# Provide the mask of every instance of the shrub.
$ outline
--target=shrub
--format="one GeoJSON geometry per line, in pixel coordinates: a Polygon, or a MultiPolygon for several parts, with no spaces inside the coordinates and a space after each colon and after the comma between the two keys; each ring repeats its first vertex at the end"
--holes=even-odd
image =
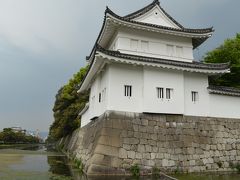
{"type": "Polygon", "coordinates": [[[131,174],[132,172],[132,176],[137,177],[141,176],[140,175],[140,168],[138,164],[133,165],[130,169],[131,174]]]}
{"type": "Polygon", "coordinates": [[[222,168],[222,164],[223,165],[221,161],[217,162],[218,167],[221,168],[222,168]]]}
{"type": "Polygon", "coordinates": [[[79,159],[75,158],[74,162],[75,162],[76,167],[82,172],[84,168],[84,166],[81,159],[79,159]]]}
{"type": "Polygon", "coordinates": [[[152,175],[155,177],[160,177],[160,169],[155,166],[155,167],[152,168],[152,175]]]}
{"type": "Polygon", "coordinates": [[[235,166],[236,170],[237,168],[238,173],[240,173],[240,163],[237,163],[235,166]]]}

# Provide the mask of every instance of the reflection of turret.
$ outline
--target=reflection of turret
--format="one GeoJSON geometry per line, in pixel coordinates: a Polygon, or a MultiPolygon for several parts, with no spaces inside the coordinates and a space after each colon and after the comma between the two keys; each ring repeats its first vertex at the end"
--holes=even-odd
{"type": "Polygon", "coordinates": [[[39,140],[40,139],[39,130],[38,128],[35,133],[35,138],[36,136],[39,140]]]}

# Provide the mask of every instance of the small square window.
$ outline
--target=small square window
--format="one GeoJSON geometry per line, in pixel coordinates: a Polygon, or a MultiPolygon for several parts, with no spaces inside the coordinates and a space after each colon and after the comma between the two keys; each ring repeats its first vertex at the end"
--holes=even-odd
{"type": "Polygon", "coordinates": [[[177,57],[183,57],[183,47],[178,46],[177,45],[176,50],[177,57]]]}
{"type": "Polygon", "coordinates": [[[148,52],[149,50],[149,42],[147,41],[141,41],[141,48],[143,52],[148,52]]]}
{"type": "Polygon", "coordinates": [[[163,99],[164,97],[164,88],[161,88],[157,87],[157,98],[159,99],[163,99]]]}
{"type": "Polygon", "coordinates": [[[128,85],[125,85],[124,88],[124,95],[127,97],[132,97],[132,86],[128,85]]]}
{"type": "Polygon", "coordinates": [[[167,50],[168,56],[174,56],[174,46],[172,45],[167,45],[167,50]]]}
{"type": "Polygon", "coordinates": [[[131,38],[130,44],[131,50],[137,51],[138,49],[138,40],[132,39],[131,38]]]}

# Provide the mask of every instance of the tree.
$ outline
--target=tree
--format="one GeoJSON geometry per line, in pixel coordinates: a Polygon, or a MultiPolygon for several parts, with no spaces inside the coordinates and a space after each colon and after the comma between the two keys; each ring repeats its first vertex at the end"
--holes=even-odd
{"type": "Polygon", "coordinates": [[[88,67],[85,67],[80,69],[79,73],[74,74],[73,78],[69,80],[68,84],[64,85],[63,87],[59,89],[58,94],[57,92],[55,103],[53,108],[54,116],[54,121],[52,125],[50,126],[50,130],[48,140],[50,141],[54,141],[71,133],[80,126],[80,119],[78,115],[81,109],[83,109],[85,105],[88,100],[88,92],[86,92],[79,94],[77,92],[79,88],[79,85],[87,73],[88,67]]]}
{"type": "Polygon", "coordinates": [[[224,43],[214,50],[210,52],[208,52],[204,58],[204,61],[208,63],[225,63],[230,62],[231,69],[231,73],[228,73],[221,76],[214,76],[210,78],[210,84],[213,85],[228,86],[240,88],[240,34],[237,34],[235,38],[225,40],[224,43]]]}
{"type": "Polygon", "coordinates": [[[10,128],[4,128],[2,132],[0,132],[0,141],[3,141],[5,143],[39,143],[39,139],[36,137],[29,135],[24,134],[26,133],[20,132],[15,132],[10,128]]]}

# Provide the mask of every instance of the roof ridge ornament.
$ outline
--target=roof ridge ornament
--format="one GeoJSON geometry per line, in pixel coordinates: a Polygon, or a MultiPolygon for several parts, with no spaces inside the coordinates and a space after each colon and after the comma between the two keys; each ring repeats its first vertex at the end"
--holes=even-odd
{"type": "Polygon", "coordinates": [[[153,3],[160,5],[160,1],[158,0],[154,0],[153,3]]]}

